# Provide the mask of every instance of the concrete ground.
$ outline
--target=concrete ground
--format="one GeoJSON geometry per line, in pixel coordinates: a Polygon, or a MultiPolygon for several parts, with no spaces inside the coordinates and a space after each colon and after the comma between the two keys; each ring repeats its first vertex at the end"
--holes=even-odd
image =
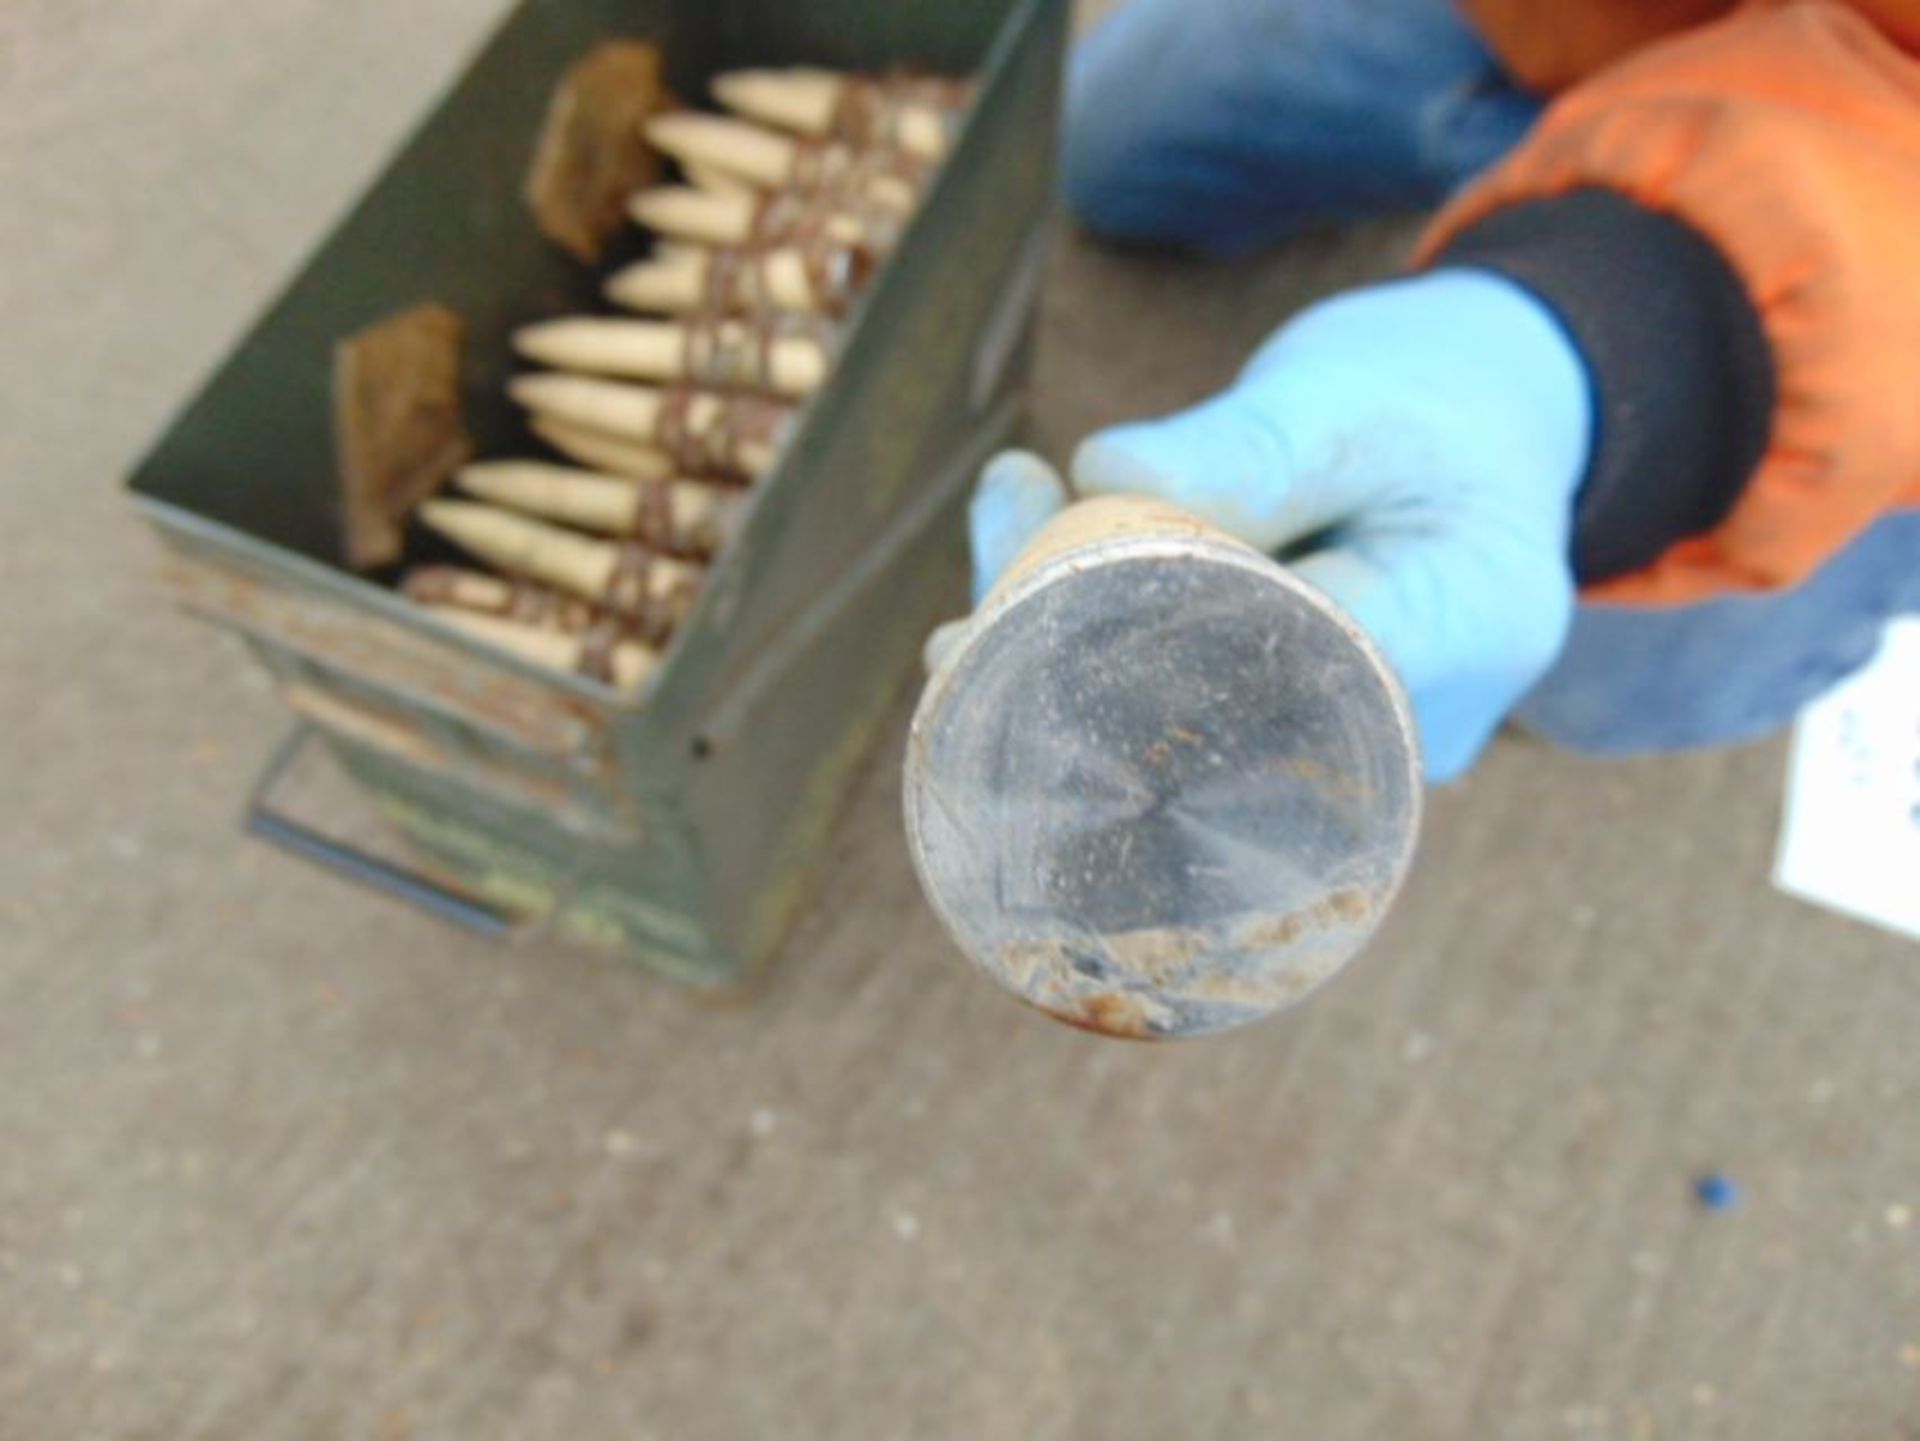
{"type": "MultiPolygon", "coordinates": [[[[962,968],[919,901],[896,832],[898,722],[838,833],[824,889],[768,987],[749,1007],[706,1007],[630,971],[552,949],[476,943],[241,840],[233,824],[250,773],[281,729],[277,706],[230,648],[154,603],[152,550],[115,482],[484,32],[500,0],[281,0],[270,6],[15,0],[0,11],[0,515],[8,607],[0,621],[0,936],[0,1439],[215,1438],[1123,1438],[1715,1438],[1882,1441],[1920,1436],[1920,952],[1768,890],[1783,755],[1778,745],[1634,764],[1590,764],[1507,738],[1466,785],[1436,796],[1418,873],[1385,938],[1350,976],[1291,1019],[1214,1043],[1153,1050],[1093,1040],[1022,1013],[962,968]],[[1709,1168],[1738,1179],[1744,1204],[1709,1214],[1689,1188],[1709,1168]]],[[[1203,394],[1270,323],[1306,297],[1390,263],[1407,231],[1393,227],[1221,270],[1064,249],[1048,299],[1038,411],[1046,441],[1203,394]]]]}

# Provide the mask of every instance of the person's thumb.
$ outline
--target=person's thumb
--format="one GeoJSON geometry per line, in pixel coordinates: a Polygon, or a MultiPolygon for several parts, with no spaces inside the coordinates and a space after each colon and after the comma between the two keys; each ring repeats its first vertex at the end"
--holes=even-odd
{"type": "Polygon", "coordinates": [[[973,563],[972,603],[976,608],[1041,528],[1065,507],[1068,497],[1065,485],[1051,464],[1031,452],[1012,450],[999,453],[984,466],[969,508],[969,534],[973,563]]]}
{"type": "Polygon", "coordinates": [[[924,672],[930,676],[939,670],[966,635],[971,622],[970,616],[940,624],[931,634],[923,644],[921,656],[924,672]]]}
{"type": "Polygon", "coordinates": [[[1076,489],[1085,495],[1144,494],[1169,501],[1248,544],[1268,552],[1340,520],[1357,501],[1328,463],[1337,449],[1322,442],[1323,425],[1303,415],[1282,396],[1233,390],[1167,418],[1115,426],[1083,440],[1072,461],[1071,472],[1076,489]]]}
{"type": "MultiPolygon", "coordinates": [[[[969,504],[968,531],[972,563],[971,604],[976,609],[1035,536],[1069,502],[1065,484],[1048,461],[1030,452],[1009,449],[995,455],[984,465],[969,504]]],[[[921,654],[926,671],[935,673],[964,637],[973,619],[969,616],[940,625],[926,640],[921,654]]]]}

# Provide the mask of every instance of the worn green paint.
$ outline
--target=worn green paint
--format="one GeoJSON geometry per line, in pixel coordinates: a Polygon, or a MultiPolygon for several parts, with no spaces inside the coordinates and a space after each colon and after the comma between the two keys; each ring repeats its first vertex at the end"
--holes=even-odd
{"type": "Polygon", "coordinates": [[[731,981],[778,945],[846,791],[930,625],[956,604],[957,511],[976,462],[1012,424],[1025,347],[1002,345],[1012,363],[994,372],[995,335],[1019,334],[1027,295],[1016,281],[1050,212],[1052,142],[1067,5],[1061,0],[544,0],[523,6],[142,465],[131,488],[167,542],[189,565],[246,576],[224,621],[243,630],[275,671],[402,715],[466,764],[434,771],[340,740],[332,747],[357,781],[381,799],[442,876],[595,945],[622,949],[683,980],[731,981]],[[649,695],[637,704],[586,679],[543,673],[446,631],[391,592],[341,569],[330,427],[329,362],[334,339],[422,299],[450,304],[469,324],[466,409],[483,454],[532,450],[521,416],[503,398],[511,330],[532,318],[597,307],[597,279],[541,240],[522,208],[519,182],[552,83],[592,43],[611,34],[662,40],[679,89],[696,94],[715,68],[803,61],[869,69],[901,64],[984,75],[980,102],[908,237],[862,301],[834,382],[813,399],[783,465],[760,489],[649,695]],[[490,767],[567,784],[588,825],[460,777],[490,767]],[[467,682],[421,682],[392,659],[396,636],[460,659],[467,682]],[[534,754],[499,739],[506,716],[486,712],[491,692],[514,705],[516,733],[579,737],[576,751],[534,754]],[[250,605],[248,587],[299,602],[299,626],[286,628],[286,607],[250,605]]]}
{"type": "Polygon", "coordinates": [[[449,813],[412,804],[374,784],[367,785],[394,826],[428,856],[439,858],[452,873],[446,877],[479,899],[500,905],[513,913],[531,919],[547,916],[559,905],[559,879],[554,869],[530,854],[504,845],[493,834],[463,823],[449,813]]]}

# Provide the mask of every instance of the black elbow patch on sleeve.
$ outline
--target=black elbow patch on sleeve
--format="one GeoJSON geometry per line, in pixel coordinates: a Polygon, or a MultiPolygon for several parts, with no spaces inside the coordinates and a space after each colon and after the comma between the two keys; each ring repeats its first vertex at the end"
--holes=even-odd
{"type": "Polygon", "coordinates": [[[1648,567],[1675,542],[1713,530],[1732,509],[1764,455],[1773,423],[1777,374],[1761,318],[1733,266],[1711,241],[1683,220],[1642,206],[1618,192],[1596,188],[1523,203],[1499,211],[1460,233],[1433,262],[1438,266],[1467,266],[1493,271],[1527,288],[1555,312],[1585,357],[1593,388],[1595,432],[1590,462],[1575,505],[1573,567],[1583,585],[1648,567]]]}

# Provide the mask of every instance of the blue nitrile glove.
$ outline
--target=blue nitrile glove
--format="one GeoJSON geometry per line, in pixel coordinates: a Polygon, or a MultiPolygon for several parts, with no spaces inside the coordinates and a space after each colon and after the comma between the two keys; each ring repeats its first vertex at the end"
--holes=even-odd
{"type": "MultiPolygon", "coordinates": [[[[984,465],[969,506],[969,543],[973,563],[971,601],[975,609],[1036,533],[1069,502],[1066,486],[1048,462],[1030,452],[1009,449],[994,456],[984,465]]],[[[923,662],[929,673],[935,670],[959,638],[968,621],[961,619],[941,625],[930,635],[923,649],[923,662]]]]}
{"type": "MultiPolygon", "coordinates": [[[[1447,269],[1342,295],[1303,312],[1263,344],[1228,391],[1183,413],[1103,431],[1081,444],[1071,468],[1080,493],[1140,493],[1163,497],[1266,552],[1286,550],[1289,567],[1342,607],[1371,635],[1408,689],[1431,779],[1452,779],[1471,765],[1506,712],[1550,665],[1565,641],[1576,598],[1568,559],[1573,498],[1588,458],[1593,418],[1584,361],[1554,317],[1529,292],[1489,272],[1447,269]]],[[[1064,498],[1048,491],[1042,462],[1016,455],[989,464],[973,503],[971,525],[980,595],[1064,498]]]]}

